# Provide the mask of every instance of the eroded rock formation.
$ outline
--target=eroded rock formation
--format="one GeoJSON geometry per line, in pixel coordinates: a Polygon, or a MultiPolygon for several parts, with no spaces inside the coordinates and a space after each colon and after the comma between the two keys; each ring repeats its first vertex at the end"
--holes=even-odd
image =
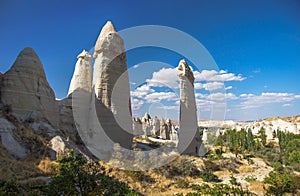
{"type": "Polygon", "coordinates": [[[40,112],[44,118],[48,120],[54,127],[58,127],[59,123],[58,107],[57,103],[55,99],[55,95],[53,91],[47,81],[43,66],[39,58],[35,52],[32,48],[26,48],[21,51],[14,63],[12,67],[4,74],[2,84],[1,95],[1,99],[4,104],[10,106],[13,113],[20,115],[25,115],[32,112],[40,112]]]}
{"type": "Polygon", "coordinates": [[[92,133],[99,125],[97,124],[100,123],[101,127],[105,132],[107,138],[102,140],[103,144],[106,143],[104,151],[109,151],[114,147],[107,141],[111,140],[115,143],[119,143],[124,148],[130,149],[132,145],[132,141],[133,137],[132,132],[131,106],[130,99],[130,93],[129,80],[127,70],[127,63],[123,40],[115,29],[112,23],[109,20],[102,29],[95,45],[94,54],[94,63],[93,82],[94,98],[95,104],[92,108],[91,115],[96,117],[91,118],[93,122],[91,124],[92,133]]]}
{"type": "Polygon", "coordinates": [[[74,91],[79,89],[82,90],[89,92],[93,91],[92,90],[92,66],[90,60],[91,60],[91,56],[87,51],[83,50],[77,57],[77,59],[78,59],[76,63],[74,72],[70,85],[68,93],[68,96],[72,94],[74,91]]]}
{"type": "Polygon", "coordinates": [[[197,115],[196,111],[197,111],[195,98],[194,87],[194,78],[193,73],[191,69],[185,60],[181,60],[179,63],[177,70],[178,70],[178,75],[180,79],[180,131],[179,138],[178,149],[180,153],[194,155],[198,156],[199,154],[200,146],[202,142],[199,134],[197,130],[198,127],[197,122],[197,115]]]}
{"type": "MultiPolygon", "coordinates": [[[[74,120],[73,109],[73,97],[76,105],[77,103],[81,104],[80,99],[86,102],[86,96],[88,99],[88,104],[89,104],[91,95],[92,87],[92,74],[91,55],[87,51],[83,50],[77,57],[77,61],[75,67],[72,79],[70,85],[67,97],[59,102],[60,120],[60,129],[69,136],[69,138],[77,143],[81,142],[81,139],[79,137],[77,128],[74,120]],[[84,95],[80,94],[84,92],[84,95]]],[[[82,109],[78,107],[86,106],[85,113],[81,113],[83,117],[88,119],[89,105],[86,104],[82,103],[83,104],[74,109],[82,109]]]]}

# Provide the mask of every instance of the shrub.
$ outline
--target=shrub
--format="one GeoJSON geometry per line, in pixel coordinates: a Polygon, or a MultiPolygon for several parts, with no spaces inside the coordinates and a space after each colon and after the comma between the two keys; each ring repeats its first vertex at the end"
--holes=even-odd
{"type": "MultiPolygon", "coordinates": [[[[211,186],[210,186],[206,184],[202,185],[192,185],[192,189],[198,192],[188,193],[187,192],[186,196],[196,196],[209,195],[213,195],[217,196],[222,195],[247,195],[249,196],[256,195],[247,190],[244,190],[240,187],[236,187],[230,186],[226,184],[215,184],[211,186]]],[[[179,196],[180,196],[180,194],[176,194],[179,196]]]]}
{"type": "Polygon", "coordinates": [[[218,182],[220,181],[217,176],[213,174],[211,170],[204,170],[204,171],[200,173],[199,177],[200,177],[204,180],[202,181],[209,182],[218,182]]]}
{"type": "Polygon", "coordinates": [[[124,170],[124,173],[128,176],[132,178],[132,180],[137,181],[143,181],[150,182],[154,182],[154,179],[150,177],[151,176],[145,174],[144,172],[140,171],[134,171],[128,170],[124,170]]]}
{"type": "Polygon", "coordinates": [[[46,190],[46,194],[51,195],[109,195],[128,195],[126,194],[136,195],[127,185],[103,174],[100,167],[98,163],[88,162],[84,159],[82,155],[74,156],[74,152],[71,150],[67,156],[59,159],[59,170],[58,174],[53,177],[51,182],[46,190]]]}
{"type": "Polygon", "coordinates": [[[157,172],[162,174],[166,176],[166,177],[183,176],[198,176],[200,172],[199,171],[194,163],[190,160],[188,156],[182,156],[184,157],[179,157],[179,158],[172,162],[167,165],[163,166],[158,169],[156,169],[157,172]]]}
{"type": "Polygon", "coordinates": [[[272,164],[272,168],[273,167],[275,171],[279,172],[283,172],[284,170],[284,169],[283,165],[279,162],[275,162],[272,164]]]}
{"type": "Polygon", "coordinates": [[[240,186],[241,185],[233,175],[231,175],[230,180],[229,182],[231,182],[229,183],[235,186],[240,186]]]}
{"type": "Polygon", "coordinates": [[[249,158],[247,158],[247,161],[249,165],[253,165],[254,163],[253,159],[249,158]]]}
{"type": "Polygon", "coordinates": [[[252,176],[248,176],[244,179],[248,182],[252,182],[257,180],[257,178],[256,177],[251,175],[252,176]]]}
{"type": "Polygon", "coordinates": [[[18,184],[15,180],[11,180],[9,181],[0,181],[0,195],[5,195],[12,196],[17,195],[15,196],[22,194],[23,191],[20,185],[21,184],[18,184]]]}
{"type": "Polygon", "coordinates": [[[299,190],[300,186],[300,177],[298,176],[293,176],[292,174],[284,172],[285,173],[280,173],[272,171],[273,172],[270,172],[268,177],[265,178],[264,182],[270,184],[270,185],[267,190],[267,193],[272,194],[278,195],[282,195],[284,193],[295,193],[298,188],[299,190]]]}
{"type": "Polygon", "coordinates": [[[189,188],[189,184],[191,184],[189,182],[183,179],[178,179],[176,182],[176,187],[179,188],[189,188]]]}

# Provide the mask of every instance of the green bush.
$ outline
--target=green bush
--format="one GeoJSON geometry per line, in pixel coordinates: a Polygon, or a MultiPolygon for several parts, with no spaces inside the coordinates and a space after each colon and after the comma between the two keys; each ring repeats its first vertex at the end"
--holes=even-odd
{"type": "Polygon", "coordinates": [[[230,184],[231,184],[235,186],[240,186],[241,185],[233,175],[230,176],[230,182],[229,180],[230,184]]]}
{"type": "Polygon", "coordinates": [[[203,181],[208,182],[218,182],[220,181],[217,176],[213,174],[211,170],[205,170],[201,172],[199,176],[199,177],[203,179],[203,181]]]}
{"type": "Polygon", "coordinates": [[[20,185],[21,184],[18,184],[15,180],[11,180],[9,181],[0,181],[0,195],[10,196],[14,196],[17,195],[15,196],[22,194],[23,191],[20,185]]]}
{"type": "Polygon", "coordinates": [[[257,178],[256,177],[251,175],[252,176],[248,176],[244,179],[248,182],[252,182],[257,180],[257,178]]]}
{"type": "MultiPolygon", "coordinates": [[[[200,185],[196,185],[194,184],[190,187],[197,192],[187,193],[186,196],[194,196],[211,195],[215,196],[228,195],[239,195],[250,196],[254,196],[255,194],[247,190],[244,190],[240,187],[236,187],[230,186],[226,184],[215,184],[211,186],[207,185],[208,184],[200,185]]],[[[184,194],[180,193],[176,195],[178,196],[182,196],[184,194]]]]}
{"type": "Polygon", "coordinates": [[[272,164],[272,168],[273,167],[275,171],[279,172],[283,172],[284,170],[284,169],[283,165],[279,162],[275,162],[272,164]]]}
{"type": "Polygon", "coordinates": [[[182,156],[170,163],[155,170],[155,171],[164,175],[167,177],[172,178],[170,177],[179,176],[183,177],[185,176],[189,176],[193,177],[194,176],[198,176],[200,172],[193,162],[190,160],[188,156],[182,156]]]}
{"type": "Polygon", "coordinates": [[[249,165],[253,165],[254,163],[253,159],[249,158],[247,158],[247,161],[249,165]]]}
{"type": "Polygon", "coordinates": [[[125,184],[103,174],[100,166],[96,163],[92,162],[88,162],[84,159],[82,155],[74,156],[74,152],[70,150],[68,156],[60,158],[58,161],[59,163],[59,173],[53,177],[49,185],[46,189],[46,195],[110,195],[137,195],[125,184]]]}
{"type": "Polygon", "coordinates": [[[295,170],[300,171],[300,139],[291,139],[287,144],[284,150],[284,159],[286,163],[294,168],[295,170]]]}
{"type": "Polygon", "coordinates": [[[299,190],[300,186],[300,177],[298,176],[294,176],[293,174],[285,172],[284,173],[280,173],[272,171],[273,172],[270,172],[268,177],[265,178],[264,182],[271,185],[269,187],[267,190],[267,193],[270,194],[277,195],[281,195],[285,193],[295,193],[298,188],[299,190]]]}
{"type": "Polygon", "coordinates": [[[183,179],[178,179],[176,182],[176,187],[179,188],[189,188],[190,183],[187,181],[183,179]]]}

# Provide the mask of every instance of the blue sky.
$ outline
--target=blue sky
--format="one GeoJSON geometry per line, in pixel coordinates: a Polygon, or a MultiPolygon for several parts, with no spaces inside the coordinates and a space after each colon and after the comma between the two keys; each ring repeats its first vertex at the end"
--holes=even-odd
{"type": "MultiPolygon", "coordinates": [[[[226,119],[250,120],[273,116],[300,115],[300,87],[299,83],[300,63],[300,2],[296,0],[265,0],[239,1],[235,0],[223,1],[219,0],[205,1],[158,1],[154,0],[148,1],[133,0],[121,1],[32,1],[0,0],[0,72],[6,72],[13,63],[18,53],[25,47],[29,46],[34,48],[43,63],[48,80],[59,99],[66,96],[76,61],[76,57],[83,49],[90,50],[94,45],[102,26],[110,19],[118,30],[141,25],[163,25],[175,28],[188,33],[204,45],[214,59],[220,70],[213,72],[206,70],[194,70],[196,75],[196,95],[198,106],[198,118],[209,119],[212,115],[212,105],[226,103],[226,119]],[[224,82],[226,90],[225,100],[220,99],[216,101],[217,93],[208,91],[209,87],[217,90],[221,90],[220,83],[224,82]],[[220,81],[220,77],[226,80],[220,81]]],[[[147,66],[147,72],[143,74],[145,83],[131,86],[133,93],[142,90],[148,93],[148,97],[133,97],[134,114],[141,115],[147,110],[156,115],[168,116],[174,119],[178,118],[178,106],[176,102],[178,94],[178,89],[161,87],[153,84],[148,86],[155,79],[163,79],[165,73],[174,74],[174,69],[182,56],[156,48],[143,48],[127,52],[128,66],[133,73],[138,70],[139,65],[147,66]],[[145,61],[153,61],[164,62],[145,65],[145,61]]],[[[131,80],[133,85],[136,81],[132,75],[131,80]]],[[[141,74],[145,69],[140,69],[141,74]]]]}

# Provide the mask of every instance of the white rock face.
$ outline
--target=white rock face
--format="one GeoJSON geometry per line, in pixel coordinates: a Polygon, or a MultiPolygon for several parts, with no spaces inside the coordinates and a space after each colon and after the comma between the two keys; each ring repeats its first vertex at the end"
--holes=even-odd
{"type": "Polygon", "coordinates": [[[91,56],[87,51],[83,50],[77,57],[78,59],[76,63],[74,72],[70,85],[68,93],[68,96],[72,93],[77,89],[83,90],[89,92],[91,92],[92,86],[92,66],[90,60],[91,60],[91,56]]]}
{"type": "Polygon", "coordinates": [[[66,151],[66,145],[62,138],[60,137],[62,136],[56,136],[50,140],[51,149],[55,152],[55,157],[52,157],[52,159],[56,159],[60,156],[58,155],[63,155],[66,151]]]}
{"type": "Polygon", "coordinates": [[[142,135],[143,133],[143,131],[142,122],[140,118],[133,118],[133,134],[136,135],[142,135]]]}
{"type": "Polygon", "coordinates": [[[93,139],[92,135],[95,135],[98,129],[101,128],[107,133],[99,136],[100,141],[96,141],[91,143],[101,143],[101,148],[103,145],[103,152],[113,152],[113,143],[118,143],[123,147],[129,149],[131,148],[133,135],[132,134],[131,106],[130,101],[130,93],[129,80],[127,70],[126,56],[124,48],[124,44],[122,39],[119,35],[110,21],[108,21],[102,29],[95,45],[95,51],[93,56],[95,61],[94,65],[93,80],[93,87],[94,91],[92,97],[96,104],[91,106],[91,118],[90,137],[93,139]]]}
{"type": "Polygon", "coordinates": [[[15,129],[15,126],[10,122],[3,118],[0,118],[0,130],[1,142],[3,146],[7,149],[9,153],[17,157],[18,158],[24,158],[27,154],[26,150],[18,141],[14,139],[13,134],[13,129],[15,129]]]}
{"type": "Polygon", "coordinates": [[[179,63],[177,70],[178,70],[178,75],[180,79],[180,123],[179,121],[180,127],[180,131],[179,138],[178,149],[180,153],[188,154],[198,156],[200,155],[200,146],[202,142],[199,134],[197,130],[198,127],[197,122],[196,104],[195,100],[194,85],[193,86],[194,81],[194,77],[192,71],[185,60],[181,60],[179,63]]]}
{"type": "Polygon", "coordinates": [[[274,133],[277,133],[278,130],[285,132],[288,132],[296,134],[300,134],[300,124],[297,116],[292,116],[294,117],[281,117],[283,118],[278,117],[269,119],[260,120],[249,122],[241,122],[228,120],[220,121],[209,120],[203,121],[204,120],[199,121],[199,126],[204,128],[208,128],[210,127],[214,128],[218,128],[222,130],[222,132],[227,130],[230,129],[234,129],[238,131],[242,130],[242,129],[246,130],[251,129],[253,134],[259,134],[260,129],[264,129],[267,136],[267,139],[270,140],[274,139],[274,133]]]}
{"type": "Polygon", "coordinates": [[[13,112],[20,115],[25,115],[34,111],[40,112],[44,118],[48,120],[54,127],[58,127],[59,122],[58,107],[53,90],[52,90],[47,81],[43,66],[39,58],[35,52],[32,48],[25,48],[18,56],[11,69],[4,74],[1,92],[1,99],[3,103],[11,106],[13,112]]]}
{"type": "Polygon", "coordinates": [[[152,118],[152,127],[151,134],[154,135],[158,136],[160,131],[160,122],[158,118],[157,117],[156,115],[153,120],[152,118]]]}

